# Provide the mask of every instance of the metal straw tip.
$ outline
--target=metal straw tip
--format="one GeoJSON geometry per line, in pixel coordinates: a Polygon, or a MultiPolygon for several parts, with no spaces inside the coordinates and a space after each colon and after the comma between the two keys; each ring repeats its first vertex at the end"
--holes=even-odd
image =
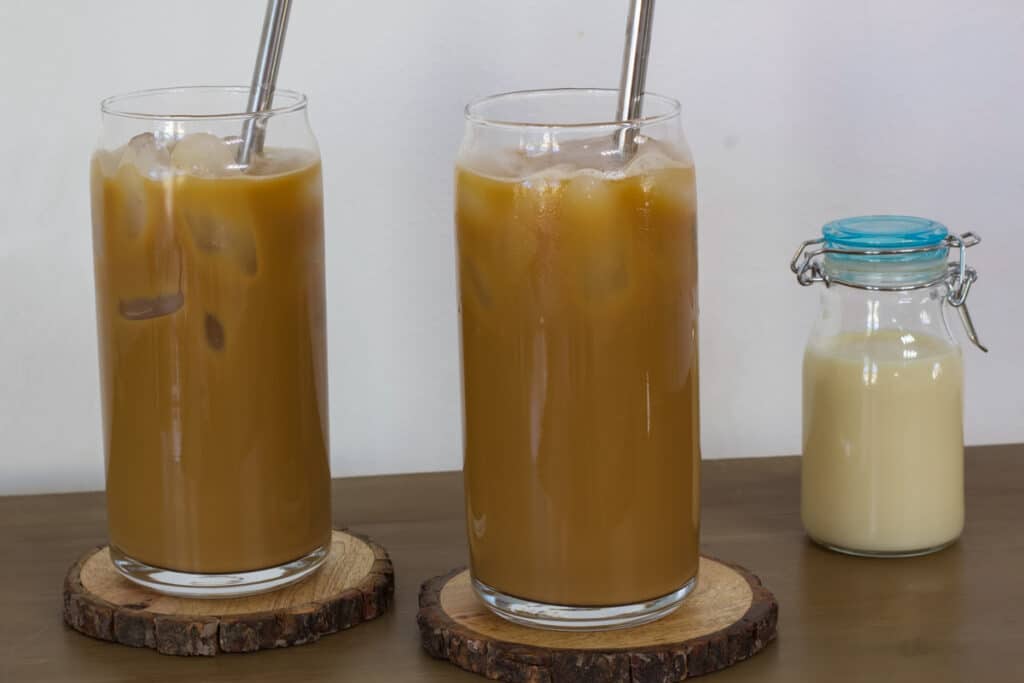
{"type": "MultiPolygon", "coordinates": [[[[257,57],[252,78],[246,113],[253,114],[268,111],[272,106],[273,100],[290,10],[291,0],[268,0],[257,57]]],[[[239,148],[237,160],[240,165],[248,166],[253,152],[262,153],[266,131],[266,117],[252,116],[245,121],[242,133],[242,142],[239,148]]]]}
{"type": "MultiPolygon", "coordinates": [[[[618,103],[617,120],[624,122],[636,121],[641,118],[653,24],[654,0],[631,0],[626,30],[626,35],[620,81],[620,94],[618,103]]],[[[638,131],[637,126],[629,126],[621,129],[617,134],[617,145],[621,156],[627,158],[636,152],[636,138],[638,131]]]]}

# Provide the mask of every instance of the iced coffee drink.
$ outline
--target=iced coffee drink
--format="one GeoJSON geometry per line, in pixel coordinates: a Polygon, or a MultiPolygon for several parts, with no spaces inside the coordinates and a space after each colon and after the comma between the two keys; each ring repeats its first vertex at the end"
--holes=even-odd
{"type": "MultiPolygon", "coordinates": [[[[93,228],[110,542],[116,565],[133,579],[169,593],[223,595],[265,590],[301,577],[320,563],[329,544],[331,524],[328,453],[323,212],[320,163],[311,137],[299,137],[297,146],[275,146],[275,128],[304,128],[303,109],[280,114],[299,117],[300,122],[268,121],[267,145],[244,166],[237,164],[240,122],[203,121],[165,116],[126,119],[137,128],[150,128],[97,152],[92,160],[93,228]]],[[[108,128],[131,131],[122,114],[107,112],[108,128]]],[[[109,106],[131,112],[149,103],[130,98],[109,106]]]]}
{"type": "Polygon", "coordinates": [[[699,427],[697,357],[697,274],[694,171],[671,104],[666,118],[641,129],[636,151],[625,158],[614,146],[615,135],[601,127],[507,123],[546,106],[572,108],[580,92],[527,94],[542,100],[505,117],[496,110],[518,95],[499,96],[469,109],[469,127],[456,170],[456,211],[463,370],[467,525],[474,585],[484,601],[502,616],[531,625],[566,629],[607,628],[650,620],[675,607],[693,584],[698,564],[699,427]]]}

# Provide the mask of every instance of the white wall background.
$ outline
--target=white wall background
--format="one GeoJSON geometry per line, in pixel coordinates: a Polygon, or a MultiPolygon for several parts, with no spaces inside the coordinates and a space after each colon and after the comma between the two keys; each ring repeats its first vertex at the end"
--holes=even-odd
{"type": "MultiPolygon", "coordinates": [[[[983,276],[972,294],[972,311],[990,355],[967,350],[967,442],[1024,442],[1024,267],[1024,4],[1019,0],[663,0],[658,3],[649,89],[679,98],[698,167],[701,236],[703,443],[706,457],[772,455],[799,451],[799,366],[804,337],[818,297],[795,284],[786,266],[794,247],[831,218],[860,213],[905,212],[941,219],[956,230],[979,230],[986,242],[970,254],[983,276]]],[[[280,84],[307,92],[324,159],[327,205],[332,466],[335,475],[452,469],[460,467],[459,380],[451,214],[452,158],[462,131],[461,107],[471,97],[515,88],[616,84],[627,0],[396,0],[368,3],[305,0],[295,3],[280,84]]],[[[260,0],[0,0],[0,493],[101,488],[102,463],[86,162],[98,131],[98,99],[107,94],[161,85],[246,83],[264,6],[260,0]]]]}

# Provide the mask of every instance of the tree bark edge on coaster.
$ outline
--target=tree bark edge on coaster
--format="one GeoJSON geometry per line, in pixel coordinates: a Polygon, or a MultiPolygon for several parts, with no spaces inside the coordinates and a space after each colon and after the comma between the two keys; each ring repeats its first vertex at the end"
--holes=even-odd
{"type": "Polygon", "coordinates": [[[520,683],[640,683],[678,681],[722,670],[757,654],[777,637],[778,602],[757,576],[740,566],[703,555],[697,587],[677,611],[656,622],[631,629],[572,635],[517,626],[489,613],[481,601],[476,600],[477,606],[467,607],[468,573],[463,567],[427,580],[421,586],[417,619],[423,648],[432,656],[491,679],[520,683]],[[730,603],[723,611],[724,623],[713,614],[718,599],[730,603]],[[716,584],[727,584],[727,589],[716,593],[716,584]],[[701,632],[700,623],[708,624],[708,632],[701,632]]]}
{"type": "Polygon", "coordinates": [[[146,647],[167,655],[208,656],[222,653],[243,653],[304,644],[381,616],[393,603],[394,585],[393,566],[386,550],[368,537],[346,530],[333,530],[330,554],[321,569],[297,584],[268,593],[232,599],[199,600],[171,598],[137,585],[120,576],[109,560],[108,546],[94,546],[74,563],[65,577],[63,593],[63,619],[68,626],[84,635],[133,647],[146,647]]]}

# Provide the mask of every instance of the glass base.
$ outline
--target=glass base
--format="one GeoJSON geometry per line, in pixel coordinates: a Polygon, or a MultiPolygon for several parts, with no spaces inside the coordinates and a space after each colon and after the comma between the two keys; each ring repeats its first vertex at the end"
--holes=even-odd
{"type": "Polygon", "coordinates": [[[329,545],[321,546],[305,556],[279,566],[244,572],[209,574],[202,574],[176,571],[150,566],[128,556],[111,544],[110,555],[114,566],[121,575],[135,583],[160,593],[177,597],[205,599],[233,598],[273,591],[297,582],[319,569],[328,556],[329,545]]]}
{"type": "Polygon", "coordinates": [[[941,544],[920,549],[887,551],[880,551],[848,548],[840,546],[821,540],[809,535],[808,538],[814,543],[828,550],[847,555],[857,557],[889,559],[917,557],[938,552],[947,548],[955,543],[959,539],[955,538],[941,544]]]}
{"type": "Polygon", "coordinates": [[[679,589],[671,593],[648,601],[624,605],[591,607],[565,606],[536,602],[504,594],[474,578],[472,582],[476,593],[490,610],[506,620],[529,627],[560,631],[601,631],[633,627],[660,619],[674,611],[696,586],[697,580],[695,576],[679,589]]]}

